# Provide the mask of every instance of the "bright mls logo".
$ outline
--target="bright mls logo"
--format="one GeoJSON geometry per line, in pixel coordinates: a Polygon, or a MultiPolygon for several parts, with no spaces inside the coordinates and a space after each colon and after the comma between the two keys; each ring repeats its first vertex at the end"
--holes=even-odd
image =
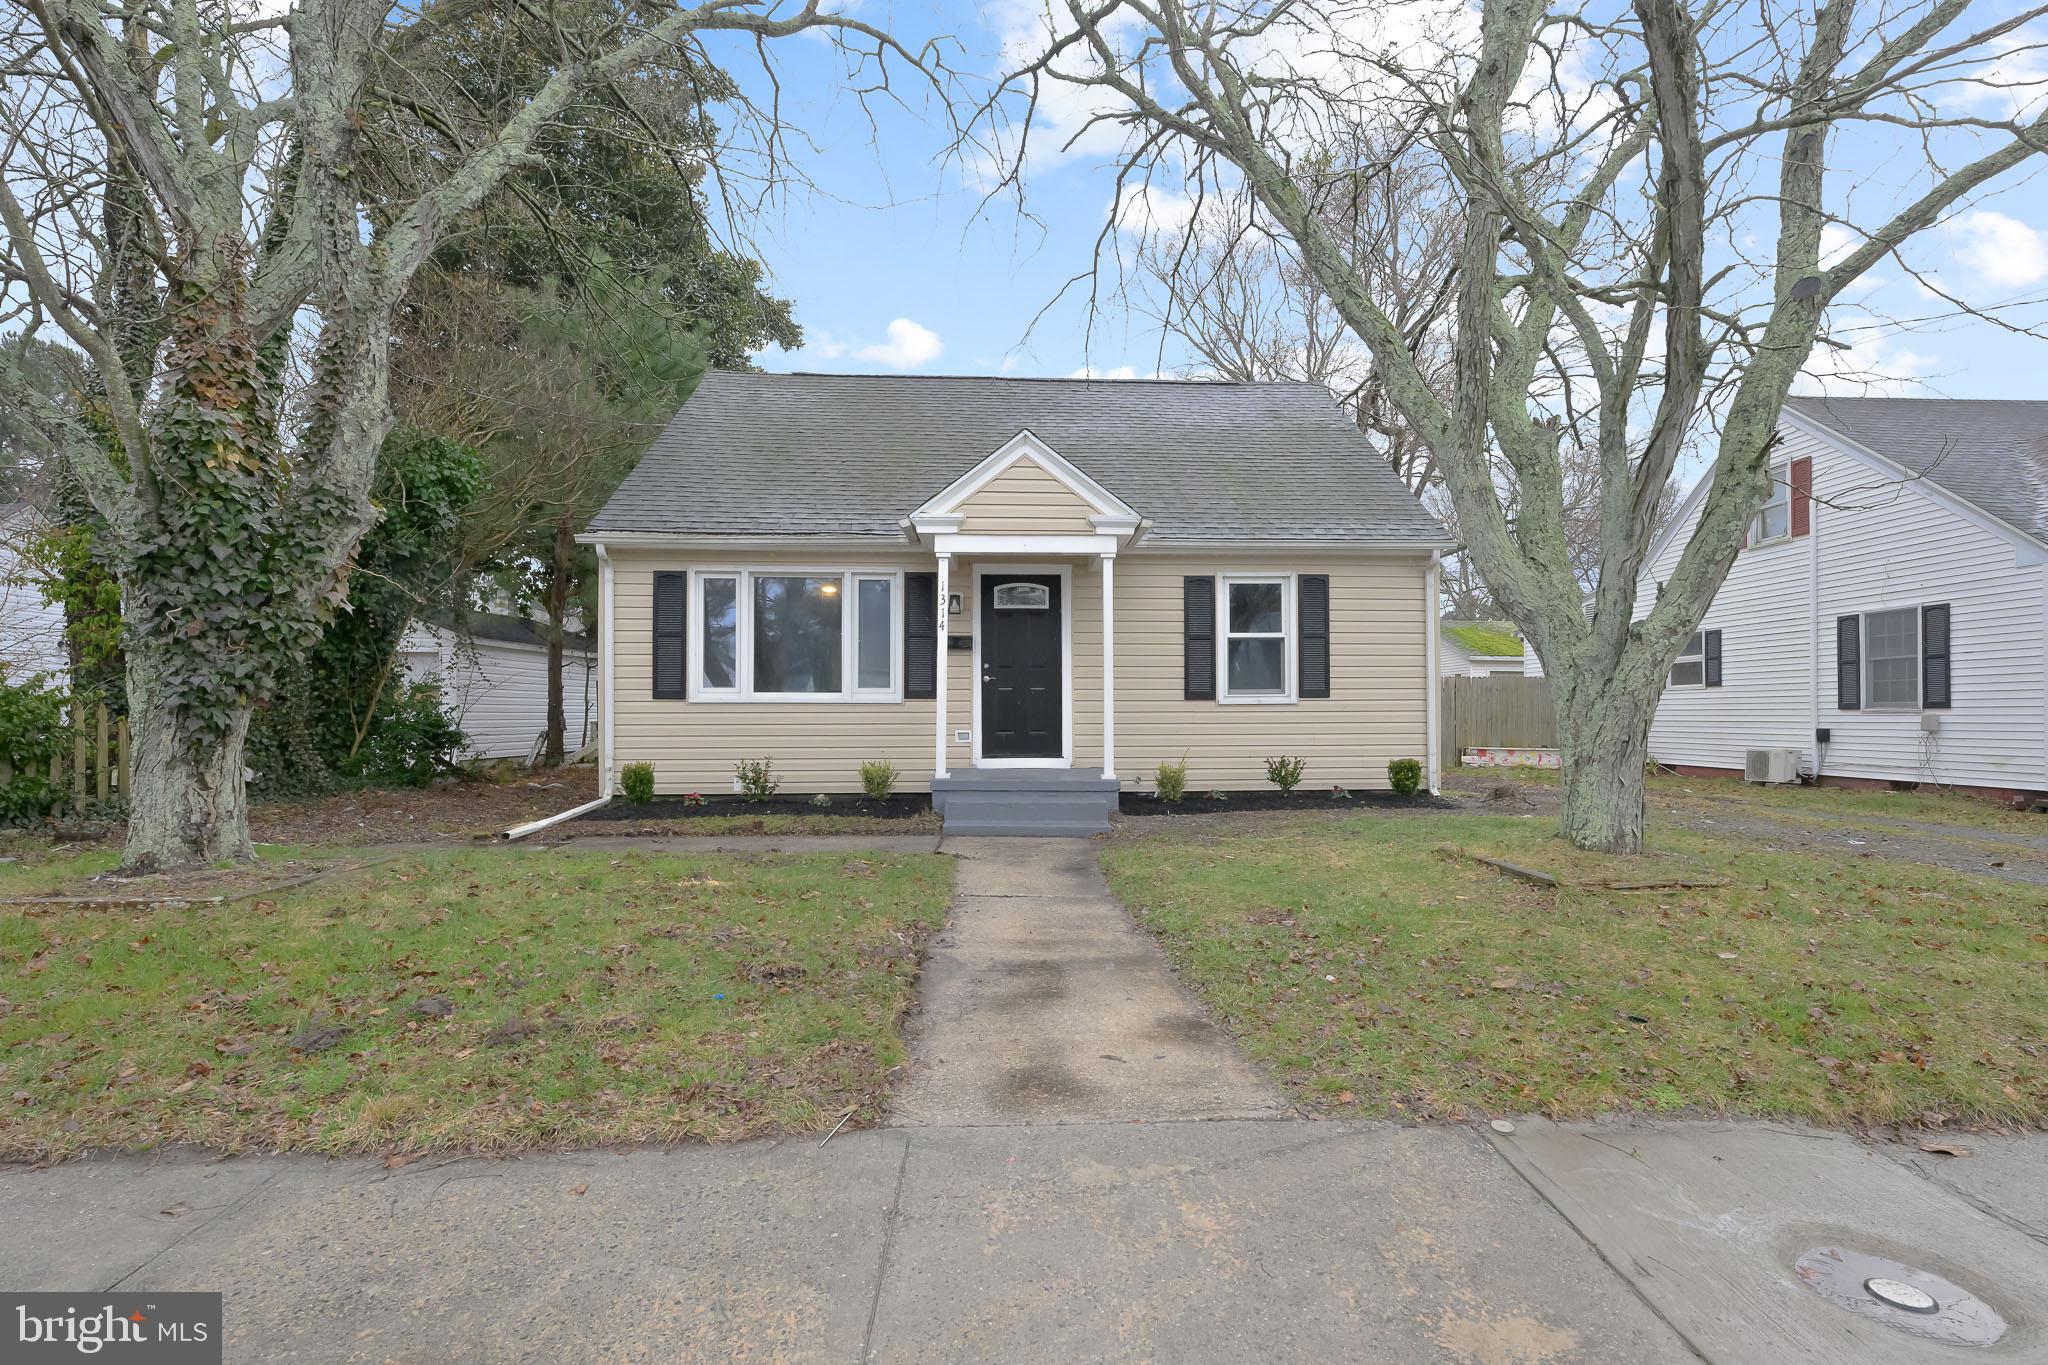
{"type": "Polygon", "coordinates": [[[158,1365],[219,1365],[222,1359],[222,1296],[218,1293],[124,1293],[93,1295],[56,1293],[0,1294],[0,1343],[12,1335],[13,1349],[0,1354],[8,1362],[32,1363],[79,1360],[82,1356],[110,1363],[145,1361],[158,1365]]]}

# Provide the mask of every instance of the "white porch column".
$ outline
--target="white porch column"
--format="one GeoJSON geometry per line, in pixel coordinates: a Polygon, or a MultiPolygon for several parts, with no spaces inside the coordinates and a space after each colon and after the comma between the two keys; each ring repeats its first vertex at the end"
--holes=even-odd
{"type": "Polygon", "coordinates": [[[949,589],[950,555],[940,553],[937,557],[935,669],[936,731],[935,778],[945,778],[948,774],[947,762],[948,746],[948,692],[947,669],[949,649],[949,589]]]}
{"type": "Polygon", "coordinates": [[[1114,778],[1115,720],[1113,587],[1114,554],[1103,554],[1100,560],[1102,592],[1102,738],[1103,756],[1102,773],[1105,778],[1114,778]]]}

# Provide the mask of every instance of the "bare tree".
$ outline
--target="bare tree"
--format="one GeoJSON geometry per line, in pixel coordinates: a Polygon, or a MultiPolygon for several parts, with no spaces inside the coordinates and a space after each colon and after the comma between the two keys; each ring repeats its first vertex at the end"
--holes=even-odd
{"type": "Polygon", "coordinates": [[[986,106],[994,137],[1030,124],[1049,81],[1094,95],[1097,119],[1129,130],[1123,184],[1178,174],[1205,197],[1240,195],[1269,217],[1382,368],[1388,397],[1443,467],[1464,545],[1496,598],[1536,647],[1554,684],[1564,767],[1563,831],[1580,848],[1639,850],[1648,728],[1671,663],[1719,587],[1766,492],[1779,409],[1845,289],[1986,187],[2048,149],[2048,110],[2028,34],[2041,6],[1975,19],[1970,0],[1824,1],[1810,9],[1769,0],[1636,0],[1632,8],[1483,0],[1477,11],[1418,0],[1245,0],[1227,5],[1168,0],[1063,0],[1046,8],[1046,44],[986,106]],[[1352,127],[1429,150],[1461,206],[1450,394],[1432,388],[1388,306],[1321,211],[1335,169],[1305,150],[1335,146],[1352,127]],[[1715,451],[1701,515],[1658,600],[1637,620],[1636,585],[1680,451],[1711,437],[1715,451]],[[1598,467],[1598,574],[1590,613],[1569,551],[1561,447],[1584,449],[1598,467]],[[1874,210],[1857,209],[1840,163],[1856,156],[1882,162],[1889,183],[1874,210]],[[1846,247],[1823,261],[1823,229],[1845,230],[1846,247]]]}
{"type": "MultiPolygon", "coordinates": [[[[44,446],[70,463],[108,524],[105,544],[121,575],[136,756],[126,865],[143,870],[249,858],[242,753],[252,706],[345,596],[350,555],[377,514],[368,494],[387,425],[391,313],[444,234],[602,91],[629,107],[643,75],[717,70],[708,42],[720,37],[766,62],[775,43],[811,32],[839,43],[860,94],[890,96],[893,69],[944,80],[938,49],[906,50],[878,26],[807,3],[711,0],[681,7],[575,4],[545,9],[550,75],[511,109],[475,102],[420,53],[439,24],[474,14],[478,0],[430,0],[418,7],[360,0],[299,0],[282,13],[242,0],[8,0],[10,21],[0,39],[0,209],[5,325],[61,336],[88,356],[104,382],[101,407],[85,419],[10,383],[44,446]],[[295,328],[310,355],[297,408],[283,404],[295,328]]],[[[752,117],[757,187],[785,176],[787,134],[770,99],[757,106],[722,92],[752,117]]]]}

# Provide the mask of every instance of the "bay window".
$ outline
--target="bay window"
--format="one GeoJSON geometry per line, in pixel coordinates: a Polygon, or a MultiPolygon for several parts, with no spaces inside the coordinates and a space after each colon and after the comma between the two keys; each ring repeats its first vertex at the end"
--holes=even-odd
{"type": "Polygon", "coordinates": [[[698,570],[693,576],[696,587],[690,644],[696,696],[705,700],[830,701],[890,701],[899,699],[902,616],[900,574],[894,572],[755,570],[698,570]]]}

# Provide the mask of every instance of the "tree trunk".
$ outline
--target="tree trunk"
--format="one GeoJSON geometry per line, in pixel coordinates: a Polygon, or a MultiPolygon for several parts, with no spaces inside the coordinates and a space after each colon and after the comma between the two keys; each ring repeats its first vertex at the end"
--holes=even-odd
{"type": "Polygon", "coordinates": [[[124,873],[134,874],[186,870],[228,861],[246,863],[255,860],[248,829],[243,749],[252,712],[245,707],[233,718],[221,740],[195,746],[186,738],[195,728],[166,688],[163,645],[148,638],[131,638],[127,654],[127,688],[134,755],[124,873]]]}
{"type": "Polygon", "coordinates": [[[1642,687],[1615,675],[1576,680],[1553,677],[1562,765],[1561,832],[1575,848],[1630,855],[1642,851],[1648,733],[1661,686],[1642,687]]]}
{"type": "Polygon", "coordinates": [[[572,528],[565,519],[555,524],[546,601],[548,654],[547,661],[548,702],[544,761],[550,766],[559,766],[565,758],[564,647],[566,609],[574,548],[572,528]]]}

